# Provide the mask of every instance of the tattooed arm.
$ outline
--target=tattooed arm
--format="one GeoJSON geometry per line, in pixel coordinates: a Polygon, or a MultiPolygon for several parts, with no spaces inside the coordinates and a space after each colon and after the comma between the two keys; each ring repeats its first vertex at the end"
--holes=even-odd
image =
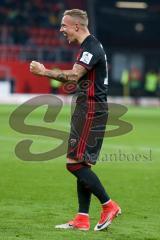
{"type": "Polygon", "coordinates": [[[34,74],[41,76],[44,76],[50,78],[54,78],[61,82],[65,82],[64,83],[68,81],[75,81],[77,82],[81,77],[87,73],[87,70],[82,66],[78,64],[74,64],[72,70],[61,70],[57,69],[51,70],[45,68],[44,65],[38,62],[34,61],[32,61],[30,65],[30,71],[34,74]]]}

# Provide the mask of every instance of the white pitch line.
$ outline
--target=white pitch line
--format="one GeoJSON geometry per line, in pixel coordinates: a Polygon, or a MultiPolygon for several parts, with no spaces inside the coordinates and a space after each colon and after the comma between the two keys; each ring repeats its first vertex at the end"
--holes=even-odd
{"type": "MultiPolygon", "coordinates": [[[[140,146],[132,146],[128,144],[129,145],[125,144],[125,145],[114,144],[116,145],[110,144],[108,142],[107,146],[108,150],[110,148],[115,149],[115,150],[121,149],[128,151],[129,149],[133,151],[133,149],[138,150],[136,149],[146,151],[144,150],[148,150],[152,149],[151,150],[156,152],[160,152],[160,148],[159,147],[145,146],[144,145],[140,146]],[[117,146],[118,145],[118,149],[117,148],[117,146]]],[[[35,135],[27,135],[29,136],[16,137],[4,136],[0,136],[0,140],[3,140],[8,142],[12,142],[19,141],[25,139],[29,139],[30,137],[33,141],[37,141],[36,140],[40,143],[47,143],[47,145],[49,141],[52,142],[54,141],[54,137],[52,141],[50,137],[49,138],[48,136],[49,140],[45,140],[39,139],[39,137],[38,135],[38,139],[34,139],[35,135]]],[[[44,137],[48,137],[46,136],[41,136],[44,137]]],[[[58,140],[56,139],[55,139],[56,141],[58,140]]],[[[61,141],[60,138],[59,141],[61,141]]]]}
{"type": "MultiPolygon", "coordinates": [[[[145,150],[143,151],[147,150],[151,150],[149,149],[156,151],[156,152],[160,152],[160,148],[158,147],[144,146],[139,146],[141,147],[137,146],[133,146],[125,144],[126,145],[119,145],[118,143],[118,149],[122,149],[123,147],[123,150],[127,149],[125,150],[131,149],[132,150],[134,149],[145,150]]],[[[117,145],[115,144],[116,145],[110,144],[108,144],[108,148],[114,148],[112,149],[116,148],[117,151],[117,145]]]]}

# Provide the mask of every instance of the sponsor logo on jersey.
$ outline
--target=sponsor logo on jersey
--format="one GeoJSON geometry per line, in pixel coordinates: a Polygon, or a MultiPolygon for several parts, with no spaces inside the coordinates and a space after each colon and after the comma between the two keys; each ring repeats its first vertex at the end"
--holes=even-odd
{"type": "Polygon", "coordinates": [[[94,55],[88,52],[83,52],[82,56],[80,60],[80,61],[86,63],[84,64],[89,64],[93,56],[94,55]]]}

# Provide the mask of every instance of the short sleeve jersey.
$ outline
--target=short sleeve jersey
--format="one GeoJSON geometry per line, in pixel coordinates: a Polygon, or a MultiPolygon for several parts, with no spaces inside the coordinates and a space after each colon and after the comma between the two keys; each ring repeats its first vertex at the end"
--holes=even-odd
{"type": "Polygon", "coordinates": [[[85,100],[90,99],[92,99],[97,102],[107,102],[108,80],[107,58],[105,52],[102,45],[93,35],[89,35],[83,42],[80,47],[77,57],[76,62],[77,64],[81,65],[87,69],[87,74],[85,75],[79,80],[78,85],[78,93],[79,97],[83,95],[85,100]]]}

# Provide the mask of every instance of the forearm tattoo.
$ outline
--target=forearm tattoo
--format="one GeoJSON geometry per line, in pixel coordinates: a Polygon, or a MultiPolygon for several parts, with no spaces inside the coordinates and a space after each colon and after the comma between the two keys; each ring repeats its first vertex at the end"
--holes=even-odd
{"type": "Polygon", "coordinates": [[[60,70],[46,70],[45,76],[49,77],[50,78],[54,78],[60,81],[60,82],[64,82],[64,83],[68,81],[77,81],[78,79],[78,74],[74,73],[73,72],[68,70],[68,72],[66,69],[66,73],[64,70],[64,72],[60,70]]]}
{"type": "Polygon", "coordinates": [[[68,76],[66,74],[62,73],[60,73],[57,77],[58,80],[62,82],[64,82],[68,81],[68,76]]]}

